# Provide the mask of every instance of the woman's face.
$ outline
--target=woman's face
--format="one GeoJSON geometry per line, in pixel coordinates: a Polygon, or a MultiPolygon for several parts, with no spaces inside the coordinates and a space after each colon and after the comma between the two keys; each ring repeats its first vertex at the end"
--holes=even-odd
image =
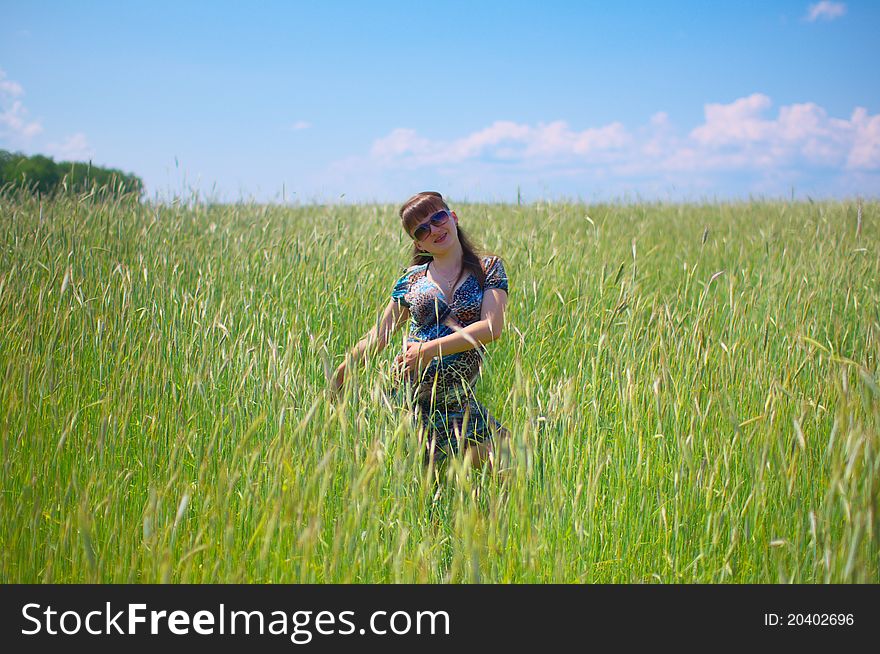
{"type": "Polygon", "coordinates": [[[458,239],[457,226],[457,217],[454,212],[449,211],[450,218],[442,225],[437,225],[429,223],[430,227],[430,232],[427,236],[420,240],[415,241],[416,246],[420,249],[432,254],[440,254],[446,252],[455,247],[460,247],[458,239]]]}

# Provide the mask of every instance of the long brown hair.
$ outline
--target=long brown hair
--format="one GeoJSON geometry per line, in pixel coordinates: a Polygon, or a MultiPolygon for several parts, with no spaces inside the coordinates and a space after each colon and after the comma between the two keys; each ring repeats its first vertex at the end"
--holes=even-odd
{"type": "MultiPolygon", "coordinates": [[[[429,191],[416,194],[404,203],[399,212],[404,230],[409,234],[411,229],[435,213],[444,210],[449,211],[449,207],[440,193],[429,191]]],[[[480,260],[481,250],[473,245],[459,224],[457,228],[458,237],[462,248],[462,270],[467,270],[475,276],[480,286],[484,287],[486,275],[480,260]]],[[[410,265],[422,265],[430,262],[433,258],[430,254],[420,250],[414,241],[410,265]]]]}

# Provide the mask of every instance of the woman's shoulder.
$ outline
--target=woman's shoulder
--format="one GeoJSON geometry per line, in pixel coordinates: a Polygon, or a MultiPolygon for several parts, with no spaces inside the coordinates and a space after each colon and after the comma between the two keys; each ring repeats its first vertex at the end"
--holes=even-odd
{"type": "Polygon", "coordinates": [[[481,257],[481,262],[485,275],[484,289],[496,288],[501,290],[508,291],[509,286],[507,274],[502,260],[500,256],[493,254],[486,254],[481,257]]]}
{"type": "Polygon", "coordinates": [[[408,307],[409,303],[406,298],[412,287],[417,281],[420,276],[424,275],[424,271],[428,268],[426,263],[421,265],[412,265],[403,269],[401,274],[397,280],[392,291],[392,299],[408,307]]]}
{"type": "Polygon", "coordinates": [[[481,255],[480,260],[484,271],[488,271],[498,264],[503,265],[503,261],[499,255],[489,253],[481,255]]]}
{"type": "Polygon", "coordinates": [[[398,283],[410,281],[420,276],[419,273],[423,273],[427,270],[428,264],[415,264],[401,269],[399,273],[399,278],[398,283]]]}
{"type": "Polygon", "coordinates": [[[407,277],[413,273],[421,271],[426,271],[428,267],[428,262],[423,264],[416,264],[403,268],[401,274],[407,277]]]}

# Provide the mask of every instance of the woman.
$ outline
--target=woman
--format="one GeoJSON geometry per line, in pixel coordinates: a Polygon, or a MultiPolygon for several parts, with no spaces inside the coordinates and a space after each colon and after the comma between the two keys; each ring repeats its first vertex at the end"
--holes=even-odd
{"type": "Polygon", "coordinates": [[[401,383],[398,392],[415,410],[424,438],[426,463],[438,466],[455,454],[464,453],[477,468],[487,461],[497,468],[501,448],[507,446],[508,431],[474,398],[473,386],[479,375],[485,345],[501,336],[507,299],[508,283],[502,260],[496,256],[479,256],[458,224],[458,217],[437,192],[423,192],[412,197],[400,209],[402,226],[413,242],[412,262],[395,285],[381,319],[355,346],[348,359],[339,366],[331,383],[334,391],[339,392],[344,382],[347,364],[361,362],[369,350],[381,351],[389,341],[393,332],[409,320],[410,332],[404,351],[395,358],[396,377],[401,383]]]}

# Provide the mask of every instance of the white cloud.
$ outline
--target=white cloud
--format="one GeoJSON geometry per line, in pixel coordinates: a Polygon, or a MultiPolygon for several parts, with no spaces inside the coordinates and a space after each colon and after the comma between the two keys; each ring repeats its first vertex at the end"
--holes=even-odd
{"type": "Polygon", "coordinates": [[[497,121],[484,128],[450,141],[435,141],[420,135],[415,129],[399,128],[374,141],[369,158],[378,165],[423,168],[475,162],[487,163],[500,162],[522,166],[541,165],[612,165],[631,171],[648,170],[761,169],[806,165],[828,168],[843,167],[868,169],[880,167],[880,116],[869,116],[865,109],[857,108],[849,120],[829,117],[824,108],[810,102],[781,106],[775,116],[770,115],[773,101],[765,95],[756,93],[726,104],[711,103],[704,106],[704,121],[682,137],[674,129],[667,114],[661,111],[650,117],[648,124],[631,131],[618,122],[574,131],[563,121],[530,125],[507,121],[497,121]]]}
{"type": "Polygon", "coordinates": [[[845,3],[825,0],[809,5],[805,19],[810,22],[814,22],[820,19],[829,20],[833,20],[842,16],[846,13],[846,7],[845,3]]]}
{"type": "Polygon", "coordinates": [[[579,132],[570,130],[566,122],[560,121],[532,126],[509,121],[497,121],[487,127],[451,141],[433,141],[421,136],[413,129],[399,128],[374,142],[370,155],[380,161],[391,162],[405,159],[409,165],[419,166],[459,164],[466,161],[479,160],[497,160],[515,162],[529,160],[543,160],[592,155],[621,148],[630,142],[631,138],[621,123],[614,123],[598,128],[590,128],[579,132]]]}
{"type": "Polygon", "coordinates": [[[10,103],[5,103],[0,110],[0,138],[7,139],[17,144],[34,136],[42,132],[42,127],[39,121],[31,121],[28,117],[28,111],[21,102],[16,100],[10,103]]]}
{"type": "Polygon", "coordinates": [[[690,128],[678,126],[666,112],[653,113],[644,124],[629,127],[617,122],[575,129],[563,120],[533,124],[502,120],[450,139],[433,139],[412,128],[398,128],[375,140],[367,154],[335,162],[326,179],[360,180],[365,189],[456,186],[484,196],[487,188],[515,188],[522,183],[539,188],[543,194],[554,188],[615,190],[659,193],[661,189],[686,189],[702,193],[734,188],[743,193],[789,193],[792,187],[836,188],[848,193],[860,184],[876,185],[860,190],[864,194],[880,192],[875,182],[880,176],[880,114],[871,116],[865,108],[856,108],[848,118],[834,117],[813,101],[775,107],[767,95],[756,93],[724,103],[706,103],[702,122],[690,128]]]}
{"type": "Polygon", "coordinates": [[[312,127],[312,125],[310,122],[303,120],[299,120],[292,124],[289,129],[294,131],[298,131],[308,129],[312,127]]]}
{"type": "Polygon", "coordinates": [[[61,144],[49,143],[46,148],[49,155],[50,155],[61,161],[88,161],[94,157],[94,151],[88,142],[86,135],[82,133],[76,133],[66,138],[61,144]]]}
{"type": "Polygon", "coordinates": [[[380,160],[389,160],[400,157],[426,152],[430,146],[430,142],[418,136],[414,129],[396,128],[388,135],[374,141],[371,151],[371,156],[380,160]]]}
{"type": "Polygon", "coordinates": [[[760,116],[763,111],[771,106],[771,101],[767,96],[758,93],[739,99],[729,104],[707,104],[704,108],[706,122],[691,132],[692,139],[700,144],[709,146],[724,145],[730,143],[758,141],[766,138],[772,126],[760,116]]]}
{"type": "MultiPolygon", "coordinates": [[[[33,149],[33,138],[44,131],[40,122],[29,118],[28,112],[21,99],[26,94],[21,84],[8,78],[4,70],[0,69],[0,145],[12,148],[33,149]]],[[[84,133],[79,132],[71,135],[60,142],[38,143],[38,149],[59,160],[71,160],[82,161],[92,159],[95,154],[84,133]]]]}
{"type": "Polygon", "coordinates": [[[504,149],[502,153],[494,152],[505,158],[512,156],[512,148],[525,143],[529,138],[529,127],[509,121],[497,121],[490,126],[447,144],[441,144],[438,148],[438,163],[456,163],[469,159],[492,154],[494,150],[504,149]]]}
{"type": "Polygon", "coordinates": [[[849,153],[847,161],[847,168],[853,169],[874,170],[880,169],[880,115],[868,116],[866,109],[860,107],[855,109],[850,122],[854,126],[855,132],[854,145],[849,153]]]}
{"type": "Polygon", "coordinates": [[[0,68],[0,94],[12,98],[20,97],[24,92],[20,84],[12,80],[7,79],[5,72],[0,68]]]}
{"type": "Polygon", "coordinates": [[[656,113],[650,117],[650,124],[657,126],[664,126],[668,125],[669,121],[669,117],[667,113],[662,111],[656,113]]]}
{"type": "Polygon", "coordinates": [[[764,116],[772,104],[766,96],[756,94],[727,105],[705,105],[706,122],[691,132],[692,139],[702,146],[701,155],[715,155],[718,164],[757,166],[765,168],[778,168],[788,166],[811,166],[831,169],[844,167],[867,169],[880,167],[880,116],[869,116],[864,108],[857,108],[849,120],[829,117],[825,109],[813,103],[804,103],[781,106],[776,118],[764,116]]]}
{"type": "Polygon", "coordinates": [[[29,119],[27,110],[20,98],[24,95],[24,90],[18,82],[8,79],[4,70],[0,69],[0,142],[16,147],[20,147],[24,145],[34,136],[42,131],[41,123],[29,119]]]}

